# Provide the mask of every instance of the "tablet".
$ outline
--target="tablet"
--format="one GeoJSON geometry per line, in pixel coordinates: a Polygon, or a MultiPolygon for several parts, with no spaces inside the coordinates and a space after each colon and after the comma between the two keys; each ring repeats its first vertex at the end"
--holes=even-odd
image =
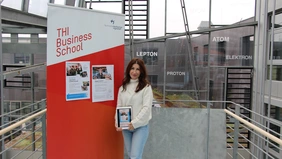
{"type": "Polygon", "coordinates": [[[132,108],[130,107],[117,107],[116,112],[117,110],[117,123],[118,127],[124,129],[128,129],[128,124],[131,122],[132,118],[132,108]]]}

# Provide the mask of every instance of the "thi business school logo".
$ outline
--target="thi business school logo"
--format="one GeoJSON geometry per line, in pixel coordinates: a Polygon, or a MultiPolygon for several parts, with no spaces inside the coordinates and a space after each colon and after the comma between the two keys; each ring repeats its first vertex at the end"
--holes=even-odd
{"type": "Polygon", "coordinates": [[[113,19],[109,20],[109,23],[104,25],[106,26],[104,27],[110,27],[114,29],[115,30],[121,30],[123,26],[119,25],[115,25],[115,21],[116,20],[113,19]]]}

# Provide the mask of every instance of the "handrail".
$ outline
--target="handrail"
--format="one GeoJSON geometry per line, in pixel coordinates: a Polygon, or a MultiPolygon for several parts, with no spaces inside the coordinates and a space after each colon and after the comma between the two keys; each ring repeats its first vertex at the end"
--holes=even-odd
{"type": "Polygon", "coordinates": [[[243,123],[249,127],[260,133],[266,137],[267,137],[273,141],[277,143],[281,146],[282,146],[282,140],[267,132],[251,123],[245,120],[237,115],[226,109],[224,109],[225,112],[236,119],[243,123]]]}
{"type": "Polygon", "coordinates": [[[3,71],[3,74],[6,79],[8,76],[12,76],[19,75],[24,73],[33,72],[38,69],[43,68],[47,67],[46,66],[46,63],[39,63],[41,64],[28,65],[24,67],[14,69],[7,71],[3,71]]]}
{"type": "Polygon", "coordinates": [[[1,130],[0,131],[0,135],[3,135],[8,132],[12,130],[26,122],[33,119],[34,118],[40,115],[45,113],[47,110],[48,109],[43,109],[45,110],[41,110],[41,111],[30,116],[11,125],[1,130]]]}

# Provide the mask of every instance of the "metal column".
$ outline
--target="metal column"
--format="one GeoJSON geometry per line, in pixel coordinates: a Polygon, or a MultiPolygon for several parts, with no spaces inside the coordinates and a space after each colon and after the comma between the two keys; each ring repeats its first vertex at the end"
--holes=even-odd
{"type": "Polygon", "coordinates": [[[129,12],[129,36],[130,50],[131,58],[134,58],[134,55],[133,46],[134,48],[133,44],[134,46],[133,41],[134,37],[133,36],[133,5],[132,0],[128,0],[128,4],[129,10],[128,8],[129,12]]]}
{"type": "MultiPolygon", "coordinates": [[[[4,97],[3,88],[4,84],[3,69],[3,61],[2,44],[2,23],[0,20],[0,31],[1,29],[0,38],[0,82],[1,80],[0,85],[0,101],[1,115],[4,114],[4,97]]],[[[5,140],[1,140],[1,150],[2,152],[5,148],[5,144],[4,141],[5,140]]],[[[0,0],[0,19],[2,19],[1,10],[2,7],[1,6],[2,0],[0,0]]],[[[4,117],[1,117],[1,125],[4,125],[4,117]]],[[[1,155],[0,154],[0,159],[4,159],[5,157],[5,153],[1,155]]],[[[1,138],[2,139],[4,138],[4,135],[2,135],[1,138]]]]}
{"type": "Polygon", "coordinates": [[[183,15],[183,20],[185,29],[186,37],[188,45],[188,56],[191,70],[192,76],[193,85],[195,90],[195,97],[197,101],[199,98],[199,92],[198,85],[197,82],[199,81],[195,79],[197,79],[196,74],[194,63],[193,57],[192,54],[192,50],[191,39],[189,29],[188,20],[186,12],[185,2],[184,0],[180,0],[182,13],[183,15]]]}
{"type": "MultiPolygon", "coordinates": [[[[269,83],[268,88],[269,86],[268,93],[268,109],[267,116],[269,120],[270,118],[271,101],[272,84],[272,76],[273,60],[273,52],[274,38],[274,34],[275,18],[275,12],[276,4],[276,0],[273,0],[273,5],[272,18],[271,22],[272,20],[271,33],[271,37],[270,42],[271,46],[270,47],[271,49],[269,55],[270,53],[270,59],[269,76],[269,83]]],[[[267,138],[266,148],[266,152],[268,155],[269,151],[269,138],[267,138]]],[[[269,133],[270,126],[270,122],[268,119],[267,124],[267,129],[268,127],[267,132],[269,133]]],[[[268,156],[267,158],[269,158],[268,156]]]]}

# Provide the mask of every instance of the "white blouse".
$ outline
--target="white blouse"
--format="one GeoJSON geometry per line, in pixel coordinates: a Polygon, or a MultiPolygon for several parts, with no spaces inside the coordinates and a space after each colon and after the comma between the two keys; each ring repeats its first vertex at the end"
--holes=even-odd
{"type": "MultiPolygon", "coordinates": [[[[124,107],[128,106],[132,107],[132,119],[131,123],[135,129],[139,127],[147,125],[152,117],[152,104],[153,96],[152,89],[150,85],[145,86],[143,89],[136,93],[135,90],[138,84],[138,79],[134,80],[131,79],[129,83],[128,83],[126,87],[126,91],[122,91],[124,87],[120,87],[118,92],[117,107],[124,107]]],[[[115,114],[115,118],[116,120],[116,116],[115,114]]]]}

